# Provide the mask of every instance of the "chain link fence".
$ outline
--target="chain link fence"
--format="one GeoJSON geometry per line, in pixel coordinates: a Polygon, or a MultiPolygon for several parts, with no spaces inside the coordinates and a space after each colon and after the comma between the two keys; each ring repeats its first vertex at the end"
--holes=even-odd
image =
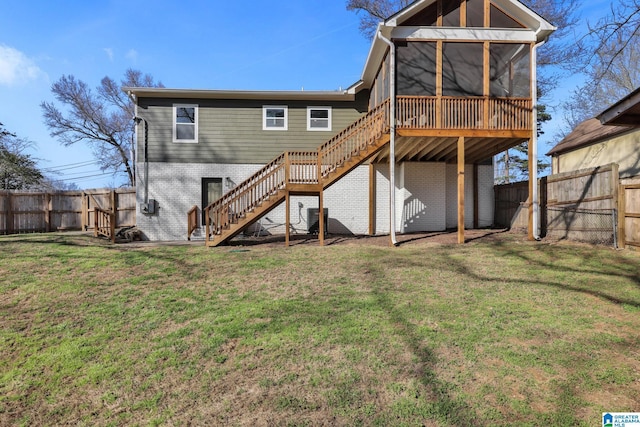
{"type": "Polygon", "coordinates": [[[618,244],[616,240],[617,216],[617,209],[589,209],[577,206],[567,206],[559,207],[547,206],[547,236],[553,238],[566,239],[596,244],[609,245],[617,248],[618,244]]]}

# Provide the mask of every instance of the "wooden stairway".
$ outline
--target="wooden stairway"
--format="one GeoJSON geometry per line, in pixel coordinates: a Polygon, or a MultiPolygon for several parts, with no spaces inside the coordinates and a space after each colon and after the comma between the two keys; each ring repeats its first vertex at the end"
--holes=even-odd
{"type": "Polygon", "coordinates": [[[205,208],[205,235],[207,246],[217,246],[227,241],[254,223],[285,200],[287,194],[307,195],[317,195],[375,154],[389,142],[389,99],[312,152],[286,152],[279,156],[242,183],[205,208]]]}

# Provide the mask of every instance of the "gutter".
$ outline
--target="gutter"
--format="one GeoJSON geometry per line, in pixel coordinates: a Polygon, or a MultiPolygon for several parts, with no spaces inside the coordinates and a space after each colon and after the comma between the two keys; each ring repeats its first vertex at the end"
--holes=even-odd
{"type": "MultiPolygon", "coordinates": [[[[127,90],[127,95],[134,104],[135,110],[134,116],[132,119],[136,126],[135,130],[136,134],[136,144],[135,148],[137,152],[138,132],[138,126],[143,120],[144,124],[144,204],[147,205],[149,204],[149,187],[148,183],[149,179],[148,146],[148,124],[147,120],[143,118],[138,116],[137,112],[138,108],[137,101],[131,90],[127,90]]],[[[134,168],[138,165],[134,164],[134,168]]],[[[137,185],[137,179],[136,181],[136,187],[137,185]]],[[[136,160],[138,157],[136,155],[136,160]]]]}
{"type": "Polygon", "coordinates": [[[390,47],[390,73],[389,77],[390,81],[390,150],[389,158],[390,188],[390,235],[392,246],[398,246],[396,235],[396,205],[395,182],[395,147],[396,125],[396,110],[395,106],[396,102],[395,69],[396,65],[395,56],[395,44],[383,36],[382,32],[380,28],[376,36],[390,47]]]}
{"type": "Polygon", "coordinates": [[[537,165],[538,155],[537,144],[538,140],[537,135],[537,116],[538,108],[537,87],[537,49],[546,43],[546,39],[534,45],[532,55],[533,62],[532,73],[532,80],[536,85],[532,90],[533,114],[534,115],[533,120],[534,130],[532,134],[531,145],[531,158],[529,161],[534,161],[534,165],[531,169],[533,175],[529,177],[533,184],[533,188],[531,197],[533,206],[533,219],[532,223],[533,233],[532,233],[535,240],[541,240],[540,233],[540,212],[539,205],[538,182],[538,176],[537,165]]]}

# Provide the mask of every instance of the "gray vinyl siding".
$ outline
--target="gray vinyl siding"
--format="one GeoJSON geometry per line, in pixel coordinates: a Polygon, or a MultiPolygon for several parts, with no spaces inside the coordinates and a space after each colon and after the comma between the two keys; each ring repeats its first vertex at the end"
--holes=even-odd
{"type": "MultiPolygon", "coordinates": [[[[195,163],[265,164],[285,151],[314,151],[320,145],[351,124],[366,112],[367,96],[362,96],[355,102],[287,101],[270,100],[263,101],[192,99],[172,99],[142,98],[138,100],[138,116],[142,117],[148,122],[148,162],[195,163]],[[173,124],[173,104],[198,104],[198,143],[174,143],[172,134],[173,124]],[[288,130],[263,130],[263,109],[264,105],[279,105],[288,107],[288,130]],[[332,107],[332,131],[307,131],[307,106],[318,107],[332,107]]],[[[144,139],[139,131],[138,145],[139,159],[143,161],[144,139]]]]}

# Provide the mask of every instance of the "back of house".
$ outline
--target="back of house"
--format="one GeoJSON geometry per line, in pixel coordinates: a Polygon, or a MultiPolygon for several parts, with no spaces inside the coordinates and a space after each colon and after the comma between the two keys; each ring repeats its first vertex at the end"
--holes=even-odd
{"type": "MultiPolygon", "coordinates": [[[[217,204],[216,222],[222,212],[231,217],[241,204],[244,214],[233,217],[237,224],[228,238],[240,232],[251,234],[305,233],[317,226],[320,206],[327,217],[326,231],[338,234],[384,234],[397,230],[404,233],[491,226],[493,221],[493,155],[526,141],[535,146],[535,88],[536,46],[547,39],[555,27],[516,0],[418,0],[378,25],[360,81],[342,91],[238,91],[147,88],[123,88],[136,100],[138,226],[149,240],[178,240],[187,239],[187,212],[195,205],[200,225],[213,220],[211,204],[242,184],[244,200],[260,190],[263,180],[252,177],[279,158],[283,165],[282,180],[273,188],[281,194],[269,209],[251,218],[264,198],[251,202],[229,200],[227,207],[217,204]],[[355,139],[365,141],[330,166],[326,152],[342,150],[355,139]],[[292,160],[304,157],[305,181],[292,182],[292,160]]],[[[210,238],[207,227],[194,230],[192,239],[210,238]]]]}

